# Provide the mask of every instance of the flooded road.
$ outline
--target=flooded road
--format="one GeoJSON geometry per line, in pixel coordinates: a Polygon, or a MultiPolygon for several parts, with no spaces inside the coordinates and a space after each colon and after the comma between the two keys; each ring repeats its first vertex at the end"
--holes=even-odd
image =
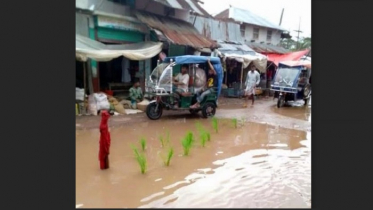
{"type": "MultiPolygon", "coordinates": [[[[202,120],[197,117],[191,118],[165,116],[161,121],[148,121],[114,127],[110,129],[112,141],[110,158],[110,169],[105,171],[99,170],[98,152],[99,130],[76,130],[76,205],[82,208],[129,208],[133,207],[150,208],[192,208],[196,207],[207,208],[311,208],[311,139],[310,132],[305,129],[288,129],[266,124],[239,121],[239,128],[234,128],[231,120],[219,120],[219,132],[215,133],[211,124],[211,120],[202,120]],[[144,174],[140,174],[140,169],[130,145],[132,144],[141,149],[139,141],[143,136],[148,142],[144,153],[147,159],[148,171],[144,174]],[[166,136],[166,132],[170,132],[170,144],[174,149],[174,156],[169,167],[164,166],[163,159],[169,146],[163,148],[158,136],[166,136]],[[192,131],[195,136],[195,142],[188,156],[183,156],[183,150],[181,142],[187,131],[192,131]],[[201,147],[195,122],[201,122],[206,129],[211,133],[211,141],[207,142],[205,147],[201,147]]],[[[293,119],[309,123],[307,119],[293,119]]]]}

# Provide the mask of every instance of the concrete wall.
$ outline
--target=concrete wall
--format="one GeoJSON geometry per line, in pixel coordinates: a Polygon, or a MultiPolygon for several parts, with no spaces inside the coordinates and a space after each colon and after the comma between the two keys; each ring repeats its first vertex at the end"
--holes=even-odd
{"type": "Polygon", "coordinates": [[[255,28],[259,28],[259,38],[254,42],[259,42],[257,43],[263,42],[267,44],[267,43],[271,43],[273,45],[277,45],[280,43],[281,37],[281,31],[275,29],[271,29],[263,27],[254,26],[254,25],[245,24],[245,39],[250,42],[253,38],[254,27],[255,28]],[[272,36],[271,41],[267,41],[267,32],[268,30],[272,30],[272,36]]]}
{"type": "Polygon", "coordinates": [[[93,28],[93,20],[91,15],[86,14],[78,12],[77,11],[75,16],[76,20],[76,34],[83,35],[81,36],[89,37],[89,27],[93,28]]]}

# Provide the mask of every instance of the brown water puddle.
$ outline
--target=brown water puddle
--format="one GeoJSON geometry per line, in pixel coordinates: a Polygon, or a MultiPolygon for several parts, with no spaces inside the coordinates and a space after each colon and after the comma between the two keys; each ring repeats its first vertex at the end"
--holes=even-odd
{"type": "Polygon", "coordinates": [[[275,113],[284,116],[299,119],[311,122],[311,98],[309,102],[305,107],[303,100],[299,100],[295,102],[292,101],[287,104],[287,106],[281,108],[277,108],[277,103],[276,99],[273,103],[275,103],[271,106],[271,110],[275,113]]]}
{"type": "Polygon", "coordinates": [[[76,204],[83,208],[123,208],[140,207],[191,208],[196,207],[227,208],[271,208],[310,207],[311,193],[310,133],[254,123],[247,123],[241,127],[234,129],[230,120],[219,120],[219,134],[213,132],[210,120],[170,118],[164,120],[141,123],[132,126],[120,127],[111,129],[112,141],[110,159],[110,169],[105,171],[99,170],[98,151],[99,130],[76,130],[76,204]],[[196,135],[196,145],[191,149],[190,156],[184,157],[182,153],[181,139],[188,130],[198,134],[195,124],[199,120],[211,133],[211,141],[206,143],[206,147],[202,148],[196,135]],[[144,136],[147,140],[147,148],[145,152],[148,163],[148,170],[145,176],[141,174],[130,145],[134,144],[140,149],[139,140],[144,136]],[[161,156],[165,154],[166,148],[162,148],[158,136],[165,135],[168,130],[170,134],[171,144],[176,151],[169,167],[164,166],[161,156]]]}

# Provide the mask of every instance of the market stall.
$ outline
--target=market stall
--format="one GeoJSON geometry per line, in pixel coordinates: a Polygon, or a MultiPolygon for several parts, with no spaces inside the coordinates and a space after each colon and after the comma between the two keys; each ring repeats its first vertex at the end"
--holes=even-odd
{"type": "MultiPolygon", "coordinates": [[[[257,69],[260,73],[265,74],[267,65],[267,60],[266,56],[262,55],[263,54],[255,53],[254,55],[244,54],[246,55],[234,54],[229,54],[225,53],[227,54],[222,54],[224,55],[223,59],[226,64],[233,63],[231,62],[236,63],[236,67],[235,70],[238,76],[238,82],[232,83],[231,87],[227,87],[227,88],[224,95],[234,97],[238,97],[242,96],[242,90],[244,87],[244,81],[245,81],[248,70],[249,65],[252,63],[256,66],[257,69]]],[[[228,70],[227,75],[228,75],[230,69],[229,64],[227,67],[228,70]]],[[[226,77],[228,81],[228,76],[226,77]]]]}
{"type": "MultiPolygon", "coordinates": [[[[88,59],[95,60],[101,62],[106,62],[122,56],[127,58],[131,60],[144,60],[149,59],[157,55],[161,52],[162,48],[162,42],[150,42],[150,41],[131,44],[107,45],[80,35],[76,34],[76,59],[79,61],[84,62],[84,81],[86,80],[86,76],[92,74],[87,74],[87,63],[88,59]]],[[[83,100],[85,100],[85,95],[87,92],[87,87],[86,82],[84,82],[84,90],[83,91],[76,89],[76,99],[80,102],[82,98],[82,91],[83,93],[83,100]]],[[[93,91],[90,86],[89,93],[92,95],[93,91]]],[[[88,78],[89,82],[92,78],[88,78]]],[[[78,105],[81,106],[81,103],[78,105]]]]}

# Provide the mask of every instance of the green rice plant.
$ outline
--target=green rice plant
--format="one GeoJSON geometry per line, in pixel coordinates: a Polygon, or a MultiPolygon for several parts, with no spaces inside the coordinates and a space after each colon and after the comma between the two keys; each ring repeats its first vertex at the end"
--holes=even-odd
{"type": "Polygon", "coordinates": [[[165,163],[166,166],[169,166],[170,165],[170,161],[173,156],[174,152],[174,151],[172,147],[170,147],[168,151],[167,156],[165,163]]]}
{"type": "Polygon", "coordinates": [[[133,152],[134,150],[135,156],[135,157],[140,167],[140,170],[143,175],[146,171],[147,167],[147,161],[144,155],[145,154],[140,154],[138,151],[138,150],[135,146],[131,145],[133,152]]]}
{"type": "Polygon", "coordinates": [[[201,137],[200,135],[201,139],[201,146],[204,147],[205,147],[205,146],[207,139],[207,134],[208,133],[205,132],[201,133],[201,137]]]}
{"type": "Polygon", "coordinates": [[[191,148],[193,144],[194,141],[193,134],[192,132],[188,132],[184,138],[183,137],[182,144],[183,148],[184,156],[188,156],[191,148]]]}
{"type": "Polygon", "coordinates": [[[159,136],[159,139],[161,143],[162,148],[164,148],[165,144],[164,141],[163,136],[159,136]]]}
{"type": "Polygon", "coordinates": [[[192,132],[190,130],[187,134],[187,138],[191,140],[189,140],[191,143],[190,147],[191,146],[193,145],[195,138],[194,140],[194,136],[192,132]]]}
{"type": "Polygon", "coordinates": [[[135,146],[131,144],[131,149],[133,150],[135,157],[139,156],[139,154],[138,150],[135,146]]]}
{"type": "Polygon", "coordinates": [[[141,147],[143,152],[144,150],[145,152],[146,146],[146,142],[145,138],[142,138],[140,141],[141,147]]]}
{"type": "Polygon", "coordinates": [[[233,118],[232,121],[234,128],[237,128],[238,124],[238,122],[237,118],[233,118]]]}
{"type": "Polygon", "coordinates": [[[210,132],[206,131],[205,132],[207,140],[208,141],[212,140],[211,139],[211,137],[210,132]]]}
{"type": "Polygon", "coordinates": [[[199,130],[201,140],[201,142],[204,137],[207,141],[209,141],[211,140],[211,137],[210,132],[209,132],[204,128],[200,122],[197,122],[196,125],[198,132],[199,130]]]}
{"type": "Polygon", "coordinates": [[[166,140],[166,142],[169,146],[170,144],[170,133],[171,132],[167,131],[166,140]]]}
{"type": "Polygon", "coordinates": [[[217,134],[218,132],[218,119],[215,117],[212,118],[212,124],[213,128],[217,134]]]}

